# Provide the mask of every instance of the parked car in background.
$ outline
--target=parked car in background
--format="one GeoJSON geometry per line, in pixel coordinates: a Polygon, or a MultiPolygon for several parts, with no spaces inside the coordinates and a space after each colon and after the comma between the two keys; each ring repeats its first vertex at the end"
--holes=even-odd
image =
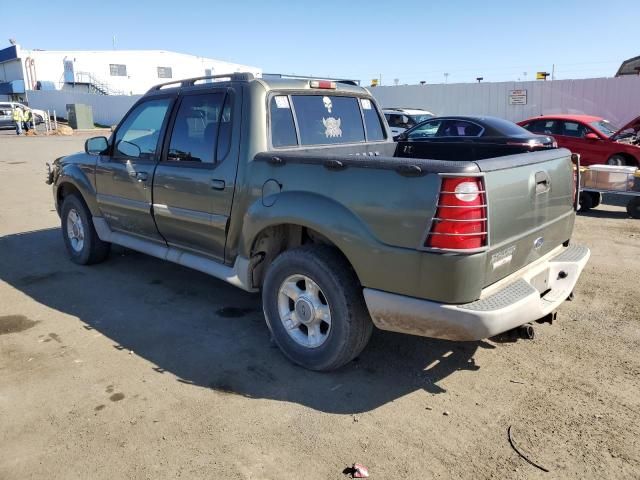
{"type": "Polygon", "coordinates": [[[550,115],[532,118],[518,123],[522,126],[533,133],[553,135],[559,145],[581,155],[580,163],[584,165],[601,164],[624,166],[640,166],[640,117],[636,118],[621,128],[616,127],[602,117],[585,115],[550,115]]]}
{"type": "Polygon", "coordinates": [[[383,113],[388,123],[392,133],[395,136],[414,126],[423,121],[436,116],[431,112],[426,110],[420,109],[392,108],[383,109],[383,113]]]}
{"type": "Polygon", "coordinates": [[[551,136],[536,135],[512,122],[495,117],[467,116],[456,116],[454,117],[434,117],[419,124],[394,138],[398,141],[397,156],[402,157],[427,158],[441,160],[474,160],[556,148],[557,144],[551,136]]]}
{"type": "Polygon", "coordinates": [[[46,116],[46,112],[42,110],[29,108],[28,106],[17,102],[0,102],[0,127],[13,127],[14,125],[12,111],[16,106],[25,112],[29,110],[33,113],[34,122],[37,124],[43,123],[46,116]]]}

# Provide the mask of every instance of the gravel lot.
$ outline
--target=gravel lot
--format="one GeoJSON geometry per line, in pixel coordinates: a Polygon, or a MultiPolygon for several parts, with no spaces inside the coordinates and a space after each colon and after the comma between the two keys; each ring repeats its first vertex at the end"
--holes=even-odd
{"type": "Polygon", "coordinates": [[[628,219],[622,207],[606,205],[578,218],[574,240],[592,248],[592,257],[577,288],[575,300],[561,307],[557,323],[538,327],[535,341],[454,343],[376,331],[368,347],[358,360],[338,372],[319,375],[291,365],[270,342],[257,295],[250,295],[208,276],[127,250],[114,248],[107,263],[83,268],[67,260],[49,186],[44,184],[44,161],[81,149],[86,136],[19,138],[7,131],[0,132],[0,447],[0,479],[224,478],[281,479],[287,478],[342,479],[344,469],[355,461],[368,465],[372,478],[640,478],[640,321],[640,221],[628,219]],[[549,474],[525,462],[509,445],[508,426],[517,445],[532,460],[549,470],[549,474]]]}

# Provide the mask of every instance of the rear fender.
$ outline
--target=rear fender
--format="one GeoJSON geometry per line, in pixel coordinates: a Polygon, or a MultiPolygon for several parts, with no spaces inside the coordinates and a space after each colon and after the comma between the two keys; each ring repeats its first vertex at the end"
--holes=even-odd
{"type": "Polygon", "coordinates": [[[355,215],[345,207],[332,199],[313,193],[292,191],[279,193],[275,204],[269,207],[265,206],[261,199],[255,202],[247,211],[243,220],[243,229],[240,240],[239,249],[239,254],[249,259],[253,244],[258,235],[266,228],[281,225],[296,225],[312,229],[324,236],[335,245],[347,257],[359,276],[365,270],[363,265],[371,254],[385,248],[372,234],[365,224],[355,215]]]}

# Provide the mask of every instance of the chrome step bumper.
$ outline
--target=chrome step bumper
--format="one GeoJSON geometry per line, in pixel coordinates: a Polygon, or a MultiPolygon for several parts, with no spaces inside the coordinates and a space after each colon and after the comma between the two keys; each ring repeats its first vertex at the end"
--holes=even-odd
{"type": "Polygon", "coordinates": [[[477,340],[490,337],[544,317],[558,308],[572,292],[584,267],[590,256],[589,248],[579,245],[560,248],[542,262],[529,266],[507,278],[506,284],[502,281],[496,286],[488,287],[477,301],[460,305],[444,304],[372,289],[364,288],[364,296],[373,322],[380,329],[429,337],[453,340],[477,340]]]}

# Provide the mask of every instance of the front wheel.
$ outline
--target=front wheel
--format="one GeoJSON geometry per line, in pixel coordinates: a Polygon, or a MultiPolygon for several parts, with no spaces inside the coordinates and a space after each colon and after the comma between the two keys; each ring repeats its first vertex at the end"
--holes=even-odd
{"type": "Polygon", "coordinates": [[[628,165],[627,159],[622,155],[616,154],[610,157],[607,161],[607,165],[618,166],[623,166],[628,165]]]}
{"type": "Polygon", "coordinates": [[[110,248],[110,244],[101,240],[98,236],[92,222],[92,217],[90,212],[84,203],[78,196],[71,194],[64,198],[61,211],[61,217],[63,237],[65,244],[71,260],[75,263],[82,265],[98,263],[104,260],[108,255],[110,248]]]}
{"type": "Polygon", "coordinates": [[[361,287],[352,268],[336,250],[326,246],[315,245],[287,251],[279,255],[267,270],[262,293],[264,310],[267,323],[277,345],[291,361],[311,370],[324,371],[336,369],[348,363],[360,353],[369,341],[373,328],[363,297],[361,287]]]}

